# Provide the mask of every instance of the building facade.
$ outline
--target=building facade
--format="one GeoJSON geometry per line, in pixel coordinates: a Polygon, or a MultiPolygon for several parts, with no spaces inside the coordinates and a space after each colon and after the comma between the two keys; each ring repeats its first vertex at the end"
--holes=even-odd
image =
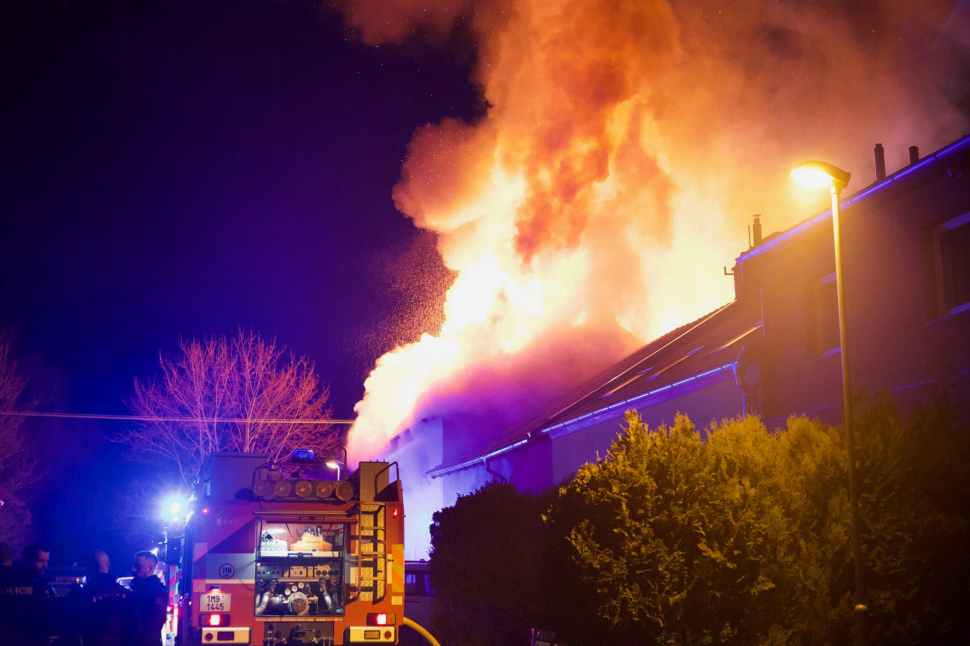
{"type": "MultiPolygon", "coordinates": [[[[805,414],[836,425],[842,418],[842,382],[831,211],[822,212],[782,233],[769,236],[738,257],[734,266],[735,300],[696,321],[662,336],[562,397],[540,415],[458,455],[441,449],[458,429],[448,429],[447,420],[426,420],[398,437],[389,457],[402,463],[402,479],[415,489],[409,503],[408,559],[427,558],[431,513],[493,480],[509,481],[525,490],[540,491],[571,476],[583,464],[606,454],[628,410],[636,410],[649,426],[672,423],[677,412],[686,412],[702,434],[713,421],[751,413],[760,415],[769,427],[783,425],[788,416],[805,414]]],[[[845,298],[852,384],[860,393],[891,393],[903,415],[932,400],[935,387],[945,381],[955,399],[966,400],[970,394],[970,137],[966,137],[859,191],[841,202],[845,298]]]]}

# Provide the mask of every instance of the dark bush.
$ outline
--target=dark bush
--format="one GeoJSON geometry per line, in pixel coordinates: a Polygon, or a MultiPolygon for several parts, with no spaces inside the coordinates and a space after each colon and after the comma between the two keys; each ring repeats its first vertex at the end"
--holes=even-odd
{"type": "Polygon", "coordinates": [[[455,505],[434,514],[431,528],[432,548],[429,569],[435,588],[435,603],[432,621],[436,636],[442,643],[465,646],[524,645],[529,643],[529,628],[539,620],[543,600],[541,588],[543,552],[546,543],[541,516],[542,507],[531,494],[518,492],[512,484],[490,484],[467,496],[459,497],[455,505]]]}
{"type": "MultiPolygon", "coordinates": [[[[627,416],[627,425],[604,459],[586,466],[542,503],[507,484],[487,486],[435,515],[431,568],[439,591],[435,624],[448,644],[524,644],[530,625],[553,627],[570,646],[663,644],[668,645],[851,645],[854,596],[846,452],[843,431],[805,418],[792,418],[783,432],[770,433],[757,418],[729,420],[712,428],[705,443],[684,415],[670,428],[647,429],[634,413],[627,416]]],[[[970,433],[954,427],[946,405],[916,414],[904,425],[886,401],[876,401],[857,420],[857,455],[866,595],[873,644],[970,644],[970,619],[965,611],[970,569],[970,433]]]]}

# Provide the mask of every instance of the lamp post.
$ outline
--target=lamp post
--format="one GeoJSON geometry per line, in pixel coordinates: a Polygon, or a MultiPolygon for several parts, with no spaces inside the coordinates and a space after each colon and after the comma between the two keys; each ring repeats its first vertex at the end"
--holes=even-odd
{"type": "Polygon", "coordinates": [[[339,446],[331,452],[327,457],[325,464],[328,468],[333,469],[337,471],[337,480],[341,480],[342,471],[346,468],[347,460],[347,453],[346,448],[342,446],[339,446]],[[343,460],[338,459],[332,454],[336,452],[343,452],[343,460]]]}
{"type": "Polygon", "coordinates": [[[338,460],[332,459],[328,459],[325,463],[328,468],[333,469],[337,471],[337,481],[341,480],[341,471],[342,463],[338,460]]]}
{"type": "Polygon", "coordinates": [[[864,603],[864,588],[863,581],[857,482],[849,364],[849,360],[844,291],[839,199],[841,192],[848,184],[851,174],[831,164],[819,161],[808,161],[800,164],[791,172],[791,176],[802,185],[811,188],[828,187],[831,196],[835,259],[837,296],[844,407],[844,420],[848,465],[852,547],[853,553],[856,604],[854,608],[856,639],[857,646],[867,646],[868,634],[865,623],[868,610],[864,603]]]}

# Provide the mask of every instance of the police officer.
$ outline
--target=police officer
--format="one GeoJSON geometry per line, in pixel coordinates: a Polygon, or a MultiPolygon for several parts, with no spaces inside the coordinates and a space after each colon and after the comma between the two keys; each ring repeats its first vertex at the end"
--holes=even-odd
{"type": "Polygon", "coordinates": [[[34,543],[24,548],[22,568],[7,566],[0,568],[0,634],[4,635],[5,643],[29,646],[47,646],[51,629],[50,604],[54,595],[53,591],[43,578],[49,559],[49,550],[42,545],[34,543]]]}
{"type": "Polygon", "coordinates": [[[110,562],[107,554],[102,551],[97,551],[93,554],[87,570],[86,582],[83,587],[72,591],[67,599],[72,620],[69,643],[75,645],[79,643],[77,638],[82,638],[84,646],[123,646],[129,636],[133,633],[130,592],[118,583],[110,573],[110,562]]]}
{"type": "Polygon", "coordinates": [[[159,559],[151,552],[143,551],[136,553],[132,569],[134,576],[131,585],[131,597],[134,610],[134,633],[132,642],[133,646],[161,646],[162,628],[165,622],[168,596],[165,586],[154,573],[159,559]]]}
{"type": "Polygon", "coordinates": [[[17,608],[17,600],[15,588],[17,584],[18,572],[12,563],[13,553],[8,543],[0,541],[0,634],[9,634],[14,628],[13,624],[18,615],[17,608]]]}

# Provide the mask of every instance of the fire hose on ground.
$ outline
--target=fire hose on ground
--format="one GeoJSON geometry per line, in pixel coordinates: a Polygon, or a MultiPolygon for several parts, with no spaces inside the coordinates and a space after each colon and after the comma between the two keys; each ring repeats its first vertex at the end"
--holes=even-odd
{"type": "Polygon", "coordinates": [[[433,646],[441,646],[439,642],[423,627],[407,617],[403,617],[403,625],[407,626],[419,633],[423,637],[433,646]]]}

